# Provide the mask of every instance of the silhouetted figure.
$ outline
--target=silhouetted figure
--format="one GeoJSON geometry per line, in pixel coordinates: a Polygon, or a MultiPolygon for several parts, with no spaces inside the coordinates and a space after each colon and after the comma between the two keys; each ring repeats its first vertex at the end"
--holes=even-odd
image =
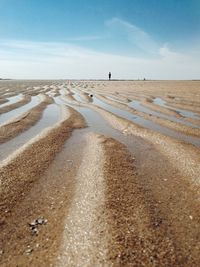
{"type": "Polygon", "coordinates": [[[111,79],[111,73],[110,71],[108,75],[109,79],[110,81],[111,79]]]}

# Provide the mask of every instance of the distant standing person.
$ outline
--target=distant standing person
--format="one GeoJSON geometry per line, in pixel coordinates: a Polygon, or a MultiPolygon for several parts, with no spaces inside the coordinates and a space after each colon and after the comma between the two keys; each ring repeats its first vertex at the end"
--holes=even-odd
{"type": "Polygon", "coordinates": [[[108,75],[109,79],[110,81],[111,79],[111,73],[110,71],[108,75]]]}

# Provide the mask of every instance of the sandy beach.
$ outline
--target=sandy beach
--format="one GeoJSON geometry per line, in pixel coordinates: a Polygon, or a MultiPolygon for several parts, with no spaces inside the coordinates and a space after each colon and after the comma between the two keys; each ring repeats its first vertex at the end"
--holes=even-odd
{"type": "Polygon", "coordinates": [[[147,266],[200,267],[200,213],[199,209],[200,185],[200,81],[149,81],[41,80],[7,80],[0,83],[0,148],[1,152],[0,177],[0,267],[32,266],[147,266]]]}

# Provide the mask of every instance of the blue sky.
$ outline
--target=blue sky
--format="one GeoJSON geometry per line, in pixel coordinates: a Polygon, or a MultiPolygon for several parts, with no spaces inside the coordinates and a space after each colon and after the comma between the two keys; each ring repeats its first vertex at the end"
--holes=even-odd
{"type": "Polygon", "coordinates": [[[70,0],[0,0],[0,77],[25,78],[104,78],[108,71],[112,71],[115,78],[135,79],[145,77],[153,79],[191,79],[200,78],[200,66],[199,62],[200,56],[200,0],[194,0],[78,0],[74,1],[70,0]]]}

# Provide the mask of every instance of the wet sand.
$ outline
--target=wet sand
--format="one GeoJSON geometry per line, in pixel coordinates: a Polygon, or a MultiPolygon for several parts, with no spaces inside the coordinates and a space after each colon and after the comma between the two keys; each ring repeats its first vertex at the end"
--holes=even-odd
{"type": "Polygon", "coordinates": [[[4,106],[5,107],[0,107],[0,114],[5,113],[9,111],[14,110],[14,109],[23,105],[27,103],[31,100],[31,97],[29,96],[23,96],[25,95],[21,96],[21,99],[18,99],[20,100],[12,104],[4,106]]]}
{"type": "Polygon", "coordinates": [[[52,103],[53,101],[50,97],[43,95],[40,96],[41,100],[40,103],[33,108],[14,119],[2,125],[0,125],[0,144],[7,141],[12,138],[16,136],[24,131],[28,129],[32,126],[41,118],[43,110],[45,109],[47,105],[52,103]]]}
{"type": "MultiPolygon", "coordinates": [[[[54,123],[50,128],[41,129],[40,133],[16,148],[0,162],[0,266],[30,266],[155,266],[196,267],[200,265],[200,215],[199,206],[200,178],[199,137],[200,133],[198,121],[200,82],[178,81],[122,81],[63,81],[0,81],[0,94],[2,99],[21,94],[37,96],[41,93],[49,94],[23,114],[19,114],[18,102],[5,104],[1,109],[5,114],[16,109],[10,121],[1,126],[1,139],[7,154],[6,143],[17,141],[17,135],[28,133],[40,119],[47,105],[55,105],[61,108],[62,114],[58,122],[52,119],[54,123]],[[194,111],[196,118],[188,118],[169,106],[194,111]],[[128,106],[134,98],[147,108],[146,112],[128,106]],[[167,102],[167,107],[158,105],[153,101],[160,98],[167,102]],[[194,126],[183,124],[180,120],[192,123],[194,126]],[[162,114],[172,117],[174,122],[162,114]],[[3,111],[6,106],[10,108],[3,111]]],[[[24,98],[20,100],[30,101],[29,97],[24,98]]]]}

